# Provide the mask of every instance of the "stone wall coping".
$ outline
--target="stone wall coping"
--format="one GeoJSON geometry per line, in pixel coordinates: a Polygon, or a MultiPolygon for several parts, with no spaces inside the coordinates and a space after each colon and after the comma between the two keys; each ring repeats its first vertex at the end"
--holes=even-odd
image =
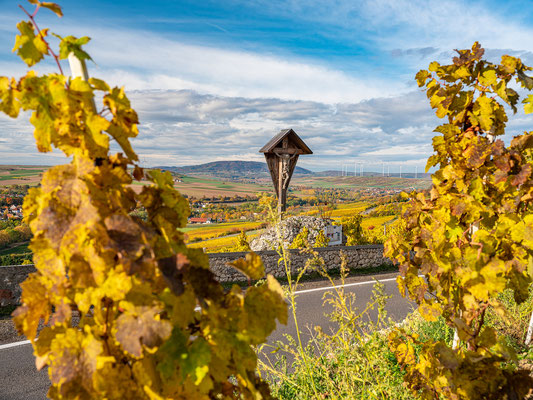
{"type": "MultiPolygon", "coordinates": [[[[348,250],[346,251],[361,249],[382,249],[385,247],[380,244],[372,244],[368,245],[344,246],[335,246],[314,248],[312,249],[320,253],[323,252],[329,252],[333,251],[337,252],[341,250],[348,250]]],[[[248,252],[228,252],[224,253],[207,253],[210,259],[223,258],[232,257],[230,258],[244,257],[248,252]]],[[[273,250],[264,250],[262,251],[255,251],[256,254],[261,255],[278,255],[277,251],[273,250]]],[[[289,252],[298,254],[302,250],[298,249],[288,249],[289,252]]]]}

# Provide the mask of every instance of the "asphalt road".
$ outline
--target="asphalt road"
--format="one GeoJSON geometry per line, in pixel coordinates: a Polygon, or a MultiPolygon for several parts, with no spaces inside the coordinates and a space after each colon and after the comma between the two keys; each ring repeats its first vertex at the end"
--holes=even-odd
{"type": "Polygon", "coordinates": [[[0,399],[5,400],[40,400],[45,399],[49,384],[48,376],[46,370],[37,371],[35,367],[33,354],[31,344],[26,344],[19,346],[0,350],[0,399]]]}
{"type": "MultiPolygon", "coordinates": [[[[45,370],[39,371],[35,369],[31,345],[25,344],[7,348],[0,346],[0,400],[38,400],[45,399],[49,384],[48,377],[45,370]]],[[[329,289],[325,282],[308,285],[298,292],[296,302],[297,318],[303,340],[306,341],[310,336],[308,328],[320,325],[325,332],[334,327],[324,314],[332,311],[329,307],[323,305],[323,296],[329,289]]],[[[399,295],[395,280],[389,275],[378,277],[385,285],[385,292],[393,296],[388,302],[386,308],[390,317],[397,321],[402,320],[412,308],[412,305],[399,295]]],[[[346,287],[346,292],[356,293],[356,304],[357,308],[363,308],[371,296],[374,281],[366,277],[356,279],[348,283],[346,287]]],[[[295,334],[295,323],[292,314],[286,327],[280,324],[274,333],[269,337],[269,343],[273,343],[278,340],[282,340],[285,334],[295,334]]]]}

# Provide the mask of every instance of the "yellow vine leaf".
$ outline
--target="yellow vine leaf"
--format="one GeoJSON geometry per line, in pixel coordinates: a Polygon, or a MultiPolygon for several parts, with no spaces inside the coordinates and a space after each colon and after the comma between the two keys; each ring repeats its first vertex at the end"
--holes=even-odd
{"type": "Polygon", "coordinates": [[[62,17],[63,15],[62,9],[61,8],[58,4],[51,2],[40,2],[40,6],[51,10],[53,12],[59,17],[62,17]]]}
{"type": "Polygon", "coordinates": [[[10,79],[6,77],[0,77],[0,110],[9,116],[13,118],[17,118],[20,108],[20,103],[16,99],[17,92],[16,89],[17,84],[14,78],[10,79]]]}
{"type": "Polygon", "coordinates": [[[267,275],[267,283],[259,287],[252,287],[248,289],[244,299],[244,304],[245,318],[242,322],[246,324],[247,328],[243,327],[243,335],[248,336],[252,344],[258,344],[264,342],[269,334],[276,328],[275,318],[278,318],[281,324],[286,324],[288,319],[287,305],[284,300],[282,288],[272,275],[267,275]]]}
{"type": "Polygon", "coordinates": [[[117,330],[115,336],[118,341],[126,352],[136,357],[141,357],[142,353],[142,346],[146,346],[146,348],[153,348],[157,346],[170,336],[172,327],[169,322],[158,318],[160,310],[155,307],[138,306],[136,307],[131,307],[117,318],[116,328],[117,330]]]}
{"type": "Polygon", "coordinates": [[[43,38],[47,33],[46,29],[40,32],[42,33],[36,36],[34,27],[31,22],[21,21],[17,25],[20,34],[16,36],[15,43],[12,51],[17,53],[24,62],[30,67],[43,59],[48,52],[47,46],[43,39],[43,38]]]}
{"type": "Polygon", "coordinates": [[[227,263],[247,276],[251,279],[257,280],[263,278],[265,275],[264,265],[260,256],[253,252],[250,252],[246,254],[245,258],[241,258],[232,262],[227,263]]]}
{"type": "MultiPolygon", "coordinates": [[[[268,387],[255,373],[257,359],[252,346],[261,344],[276,327],[276,321],[287,323],[287,308],[280,285],[269,275],[266,284],[243,291],[238,287],[226,292],[209,269],[208,258],[202,251],[187,248],[180,228],[185,226],[190,212],[187,200],[174,188],[172,175],[155,170],[146,171],[139,165],[130,140],[138,135],[138,117],[123,88],[112,87],[100,79],[70,79],[60,74],[37,75],[33,70],[19,79],[0,77],[0,111],[17,118],[20,109],[30,112],[37,149],[43,153],[57,149],[72,158],[69,163],[52,167],[44,173],[40,186],[30,189],[23,205],[25,220],[34,235],[31,243],[36,271],[22,284],[21,306],[12,314],[16,329],[31,340],[35,350],[37,368],[47,368],[52,383],[47,396],[54,399],[74,398],[95,399],[204,399],[223,396],[262,399],[270,398],[268,387]],[[130,187],[132,180],[146,179],[151,182],[138,193],[130,187]],[[143,206],[148,217],[145,222],[132,212],[143,206]],[[110,139],[115,139],[121,148],[119,153],[110,152],[110,139]],[[38,325],[46,324],[36,342],[38,325]]],[[[36,36],[32,23],[20,22],[15,49],[26,63],[33,65],[49,53],[44,40],[47,30],[36,36]]],[[[60,39],[60,58],[66,58],[71,51],[81,59],[91,59],[82,48],[89,38],[56,37],[60,39]]],[[[264,277],[264,268],[258,256],[251,254],[243,267],[252,277],[264,277]]],[[[60,14],[59,5],[31,1],[60,14]]]]}
{"type": "MultiPolygon", "coordinates": [[[[533,386],[533,380],[525,373],[508,369],[509,364],[516,364],[516,354],[486,324],[484,316],[489,303],[502,318],[508,312],[494,300],[504,289],[511,289],[518,304],[527,299],[529,286],[533,280],[533,207],[533,167],[531,134],[527,132],[514,138],[509,147],[494,137],[504,134],[508,118],[502,100],[515,113],[519,94],[507,86],[515,78],[528,90],[533,89],[527,72],[533,70],[514,57],[504,55],[500,65],[482,59],[484,49],[476,41],[471,49],[459,50],[451,65],[431,63],[427,71],[420,71],[415,77],[420,87],[425,86],[427,96],[438,117],[447,117],[446,123],[436,128],[437,135],[433,140],[434,153],[426,165],[437,169],[432,175],[432,187],[428,193],[412,193],[402,216],[404,229],[389,238],[385,244],[385,255],[399,263],[400,274],[398,282],[403,293],[418,303],[420,313],[429,320],[443,318],[448,326],[455,328],[462,343],[460,349],[452,350],[443,342],[435,343],[412,338],[400,332],[389,337],[391,345],[406,373],[404,379],[413,392],[425,398],[432,398],[436,392],[446,398],[459,399],[509,397],[523,398],[525,388],[533,386]],[[409,348],[413,343],[419,347],[418,360],[411,358],[409,348]],[[490,380],[479,379],[480,376],[491,376],[490,380]]],[[[531,111],[531,95],[524,101],[526,112],[531,111]]]]}

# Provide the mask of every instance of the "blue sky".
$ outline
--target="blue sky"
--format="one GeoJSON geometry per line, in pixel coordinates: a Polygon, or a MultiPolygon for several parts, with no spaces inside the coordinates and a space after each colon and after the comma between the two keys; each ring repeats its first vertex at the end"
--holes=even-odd
{"type": "MultiPolygon", "coordinates": [[[[258,149],[282,128],[293,127],[314,151],[314,155],[300,158],[299,165],[316,170],[339,168],[344,164],[364,163],[365,170],[381,170],[382,163],[387,163],[392,171],[422,169],[431,151],[432,130],[439,123],[414,81],[414,74],[434,60],[449,62],[455,49],[470,47],[476,39],[485,47],[487,58],[497,62],[502,54],[516,55],[533,66],[533,4],[521,1],[409,1],[405,0],[339,1],[76,1],[60,1],[66,17],[59,19],[44,9],[37,14],[40,25],[62,35],[90,36],[92,40],[87,49],[97,64],[89,64],[90,74],[120,86],[124,85],[141,119],[140,134],[133,144],[146,165],[187,165],[229,159],[261,161],[258,149]]],[[[0,163],[35,164],[53,164],[65,162],[60,153],[39,154],[35,149],[27,115],[15,120],[0,115],[0,163]]],[[[0,75],[21,76],[27,70],[11,51],[17,22],[25,17],[16,5],[23,1],[0,0],[0,75]]],[[[506,140],[532,125],[530,118],[519,114],[511,120],[506,140]]],[[[54,64],[48,63],[35,68],[41,72],[55,71],[54,64]]]]}

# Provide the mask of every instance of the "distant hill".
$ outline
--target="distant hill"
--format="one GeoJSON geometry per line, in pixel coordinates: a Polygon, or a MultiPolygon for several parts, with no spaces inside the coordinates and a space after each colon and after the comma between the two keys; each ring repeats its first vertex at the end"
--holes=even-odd
{"type": "MultiPolygon", "coordinates": [[[[217,161],[203,164],[179,167],[169,167],[167,166],[157,167],[162,169],[185,175],[197,175],[210,176],[227,179],[243,179],[268,178],[270,175],[266,163],[262,162],[248,161],[217,161]]],[[[294,173],[296,175],[313,175],[312,171],[296,166],[294,173]]]]}

